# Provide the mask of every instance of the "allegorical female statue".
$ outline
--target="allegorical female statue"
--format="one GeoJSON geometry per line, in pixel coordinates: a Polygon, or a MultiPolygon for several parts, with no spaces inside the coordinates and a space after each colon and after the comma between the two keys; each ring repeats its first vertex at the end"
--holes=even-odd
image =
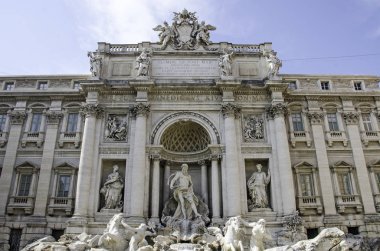
{"type": "Polygon", "coordinates": [[[104,195],[105,201],[105,206],[101,209],[117,209],[121,210],[121,206],[122,190],[124,186],[124,182],[122,178],[119,173],[119,168],[116,164],[113,167],[113,173],[109,174],[107,179],[100,191],[100,193],[104,195]]]}
{"type": "Polygon", "coordinates": [[[249,179],[247,183],[247,187],[248,187],[251,200],[254,208],[268,208],[269,206],[267,193],[266,188],[270,180],[270,171],[268,168],[268,174],[265,174],[265,172],[262,172],[262,167],[261,163],[256,165],[257,169],[257,172],[254,172],[249,179]]]}

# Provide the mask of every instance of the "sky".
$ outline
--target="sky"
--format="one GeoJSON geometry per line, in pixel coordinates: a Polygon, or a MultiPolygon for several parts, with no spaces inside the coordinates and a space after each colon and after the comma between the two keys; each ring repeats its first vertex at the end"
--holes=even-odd
{"type": "Polygon", "coordinates": [[[0,75],[79,74],[89,74],[89,62],[86,52],[97,50],[97,42],[122,43],[128,44],[146,41],[158,42],[157,32],[151,29],[166,20],[171,21],[174,11],[179,12],[184,8],[195,13],[197,17],[216,27],[216,31],[211,31],[211,42],[230,42],[236,44],[257,44],[265,42],[273,42],[272,46],[283,63],[280,73],[291,74],[331,74],[380,75],[380,0],[132,0],[0,0],[0,26],[1,30],[0,47],[0,75]]]}

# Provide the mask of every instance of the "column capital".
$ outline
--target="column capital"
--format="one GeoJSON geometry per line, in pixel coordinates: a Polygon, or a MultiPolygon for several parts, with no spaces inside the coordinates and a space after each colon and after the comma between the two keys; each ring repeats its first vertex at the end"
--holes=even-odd
{"type": "Polygon", "coordinates": [[[198,163],[201,167],[202,166],[206,165],[206,161],[204,160],[199,160],[198,163]]]}
{"type": "Polygon", "coordinates": [[[359,120],[359,114],[356,112],[343,112],[343,117],[347,125],[354,125],[358,124],[359,120]]]}
{"type": "Polygon", "coordinates": [[[91,104],[85,103],[81,105],[80,112],[83,116],[87,117],[94,116],[97,118],[101,118],[104,114],[104,108],[98,104],[91,104]]]}
{"type": "Polygon", "coordinates": [[[277,117],[284,116],[287,112],[287,105],[284,103],[279,103],[275,104],[272,104],[267,110],[267,114],[268,112],[269,117],[275,118],[277,117]]]}
{"type": "Polygon", "coordinates": [[[232,103],[225,103],[227,104],[223,104],[221,108],[221,112],[222,112],[224,117],[227,118],[225,117],[235,116],[233,117],[238,118],[240,114],[241,108],[238,106],[232,103]]]}
{"type": "Polygon", "coordinates": [[[60,111],[51,111],[49,110],[44,113],[47,119],[46,122],[48,124],[58,124],[63,116],[63,113],[60,111]]]}
{"type": "Polygon", "coordinates": [[[16,111],[12,110],[14,111],[9,111],[8,114],[10,118],[10,123],[13,124],[22,124],[24,120],[26,117],[26,112],[24,111],[16,111]]]}
{"type": "Polygon", "coordinates": [[[311,124],[323,124],[324,120],[324,113],[321,111],[309,111],[308,113],[307,111],[307,116],[309,119],[311,124]]]}
{"type": "Polygon", "coordinates": [[[146,103],[136,103],[131,109],[132,114],[137,117],[138,116],[147,116],[149,114],[150,110],[150,105],[146,103]]]}

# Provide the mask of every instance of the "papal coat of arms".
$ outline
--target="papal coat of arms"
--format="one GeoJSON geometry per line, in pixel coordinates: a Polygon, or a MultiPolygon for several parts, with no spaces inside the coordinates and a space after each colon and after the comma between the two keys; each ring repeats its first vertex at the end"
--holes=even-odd
{"type": "Polygon", "coordinates": [[[195,17],[195,12],[189,12],[185,9],[181,12],[174,12],[174,16],[173,21],[171,27],[166,21],[161,25],[156,26],[153,30],[160,31],[159,36],[162,51],[169,45],[173,48],[179,50],[192,50],[196,49],[200,46],[204,46],[207,50],[207,46],[211,44],[209,31],[217,29],[214,26],[207,24],[203,20],[200,24],[196,16],[195,17]]]}

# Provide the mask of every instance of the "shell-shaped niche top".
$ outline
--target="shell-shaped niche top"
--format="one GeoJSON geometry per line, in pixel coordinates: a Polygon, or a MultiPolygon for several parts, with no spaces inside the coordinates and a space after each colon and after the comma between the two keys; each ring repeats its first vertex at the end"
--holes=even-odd
{"type": "Polygon", "coordinates": [[[161,139],[161,143],[165,149],[174,152],[180,152],[185,153],[198,152],[206,149],[211,142],[210,137],[207,131],[200,125],[194,122],[190,121],[180,121],[170,126],[164,133],[161,139]]]}

